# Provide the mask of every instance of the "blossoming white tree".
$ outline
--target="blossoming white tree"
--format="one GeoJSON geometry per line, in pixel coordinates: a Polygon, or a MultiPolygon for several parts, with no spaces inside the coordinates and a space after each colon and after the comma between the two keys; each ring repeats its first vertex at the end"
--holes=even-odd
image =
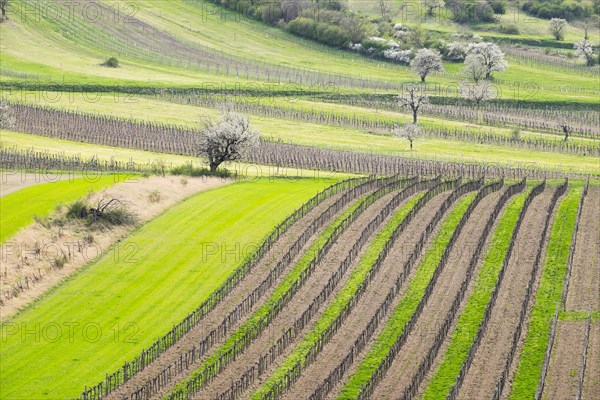
{"type": "Polygon", "coordinates": [[[482,78],[489,79],[493,71],[503,71],[508,68],[508,64],[504,58],[504,55],[498,46],[492,43],[470,43],[467,49],[467,55],[465,62],[467,73],[476,81],[482,78]]]}
{"type": "Polygon", "coordinates": [[[219,165],[226,161],[233,161],[238,160],[252,148],[257,144],[259,133],[250,128],[250,120],[245,116],[226,109],[218,121],[209,120],[205,122],[204,127],[198,136],[197,145],[197,155],[207,158],[211,172],[215,172],[219,165]]]}
{"type": "Polygon", "coordinates": [[[594,66],[594,53],[592,44],[589,40],[583,39],[582,40],[574,44],[575,53],[580,59],[586,62],[587,66],[594,66]]]}
{"type": "Polygon", "coordinates": [[[554,36],[556,40],[562,40],[564,37],[564,33],[566,29],[567,25],[567,21],[565,19],[559,18],[553,18],[549,21],[548,28],[549,32],[554,36]]]}
{"type": "Polygon", "coordinates": [[[405,139],[409,141],[410,145],[410,150],[413,151],[413,142],[422,135],[422,130],[420,125],[416,123],[406,122],[402,127],[396,126],[393,131],[393,132],[397,137],[405,139]]]}
{"type": "Polygon", "coordinates": [[[4,129],[9,130],[13,129],[16,123],[16,118],[13,110],[9,103],[5,101],[0,101],[0,129],[4,129]]]}
{"type": "Polygon", "coordinates": [[[460,95],[465,99],[474,103],[478,109],[483,102],[496,98],[496,93],[492,85],[489,81],[482,80],[474,83],[468,82],[461,82],[458,88],[460,95]]]}
{"type": "Polygon", "coordinates": [[[420,76],[422,82],[425,82],[426,76],[431,73],[436,72],[443,71],[444,67],[442,61],[441,56],[439,53],[427,48],[423,48],[418,51],[414,59],[410,63],[413,72],[420,76]]]}

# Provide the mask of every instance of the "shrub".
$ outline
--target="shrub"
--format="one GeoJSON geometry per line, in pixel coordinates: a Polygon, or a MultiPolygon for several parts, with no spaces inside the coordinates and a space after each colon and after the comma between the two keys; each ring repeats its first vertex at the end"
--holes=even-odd
{"type": "Polygon", "coordinates": [[[509,24],[511,25],[500,25],[499,30],[501,33],[508,34],[512,34],[516,35],[520,34],[519,28],[515,25],[513,24],[509,24]]]}
{"type": "Polygon", "coordinates": [[[119,66],[119,62],[117,58],[113,57],[111,57],[105,62],[105,66],[111,68],[118,68],[119,66]]]}
{"type": "Polygon", "coordinates": [[[82,219],[87,217],[88,213],[88,205],[82,200],[77,200],[69,205],[67,208],[66,217],[69,219],[82,219]]]}
{"type": "Polygon", "coordinates": [[[177,176],[188,176],[192,177],[207,176],[216,176],[224,178],[231,176],[231,172],[225,169],[218,170],[213,173],[207,168],[201,167],[195,167],[191,164],[185,164],[175,167],[171,169],[171,174],[177,176]]]}
{"type": "Polygon", "coordinates": [[[158,203],[160,202],[162,198],[161,194],[159,190],[153,190],[153,191],[149,193],[148,198],[149,202],[152,203],[158,203]]]}

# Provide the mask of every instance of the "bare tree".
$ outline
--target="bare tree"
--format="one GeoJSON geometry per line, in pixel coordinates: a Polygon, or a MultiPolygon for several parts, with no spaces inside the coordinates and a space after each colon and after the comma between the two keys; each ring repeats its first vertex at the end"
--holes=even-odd
{"type": "Polygon", "coordinates": [[[4,21],[8,20],[7,11],[9,0],[0,0],[0,9],[1,13],[0,22],[4,22],[4,21]]]}
{"type": "Polygon", "coordinates": [[[232,161],[239,160],[248,151],[257,144],[259,134],[250,128],[250,120],[245,116],[226,109],[217,122],[210,120],[206,121],[204,127],[198,136],[197,147],[197,155],[202,156],[207,158],[211,172],[215,172],[220,164],[227,161],[232,161]]]}
{"type": "Polygon", "coordinates": [[[441,7],[443,3],[442,0],[423,0],[423,5],[427,10],[427,15],[429,16],[433,16],[434,14],[434,9],[437,9],[441,7]]]}
{"type": "Polygon", "coordinates": [[[564,19],[558,18],[552,18],[549,22],[548,29],[550,33],[554,36],[556,40],[562,40],[564,37],[564,32],[566,28],[568,22],[564,19]]]}
{"type": "Polygon", "coordinates": [[[461,82],[458,88],[460,95],[465,99],[475,103],[477,108],[484,102],[492,99],[496,97],[496,93],[492,85],[489,81],[482,80],[474,83],[466,82],[461,82]]]}
{"type": "Polygon", "coordinates": [[[416,123],[412,123],[406,122],[403,127],[396,126],[393,131],[393,132],[397,137],[407,139],[410,144],[410,150],[413,151],[413,142],[418,138],[422,136],[422,130],[420,125],[416,123]]]}
{"type": "Polygon", "coordinates": [[[444,67],[442,61],[441,56],[438,52],[425,48],[418,51],[414,59],[410,63],[412,69],[414,73],[420,76],[422,82],[424,82],[427,75],[433,72],[443,71],[444,67]]]}
{"type": "Polygon", "coordinates": [[[0,129],[11,130],[15,128],[16,122],[16,118],[14,114],[14,111],[9,103],[5,101],[0,101],[0,129]]]}
{"type": "Polygon", "coordinates": [[[471,75],[473,75],[474,80],[478,81],[481,77],[476,78],[475,75],[483,74],[486,79],[490,79],[493,71],[503,71],[508,68],[508,64],[504,58],[504,54],[496,44],[482,42],[480,43],[470,43],[467,49],[467,56],[465,60],[465,63],[471,75]]]}
{"type": "Polygon", "coordinates": [[[564,140],[565,142],[568,141],[570,130],[570,128],[568,122],[566,118],[563,118],[560,123],[560,126],[563,131],[564,135],[564,140]]]}
{"type": "Polygon", "coordinates": [[[379,11],[382,21],[386,22],[390,22],[392,20],[391,11],[391,4],[390,0],[378,0],[378,5],[379,11]]]}
{"type": "Polygon", "coordinates": [[[413,116],[413,123],[416,124],[418,117],[418,113],[422,111],[429,103],[429,97],[423,90],[423,89],[416,85],[410,85],[406,88],[405,92],[397,97],[399,106],[402,107],[410,108],[412,112],[413,116]]]}

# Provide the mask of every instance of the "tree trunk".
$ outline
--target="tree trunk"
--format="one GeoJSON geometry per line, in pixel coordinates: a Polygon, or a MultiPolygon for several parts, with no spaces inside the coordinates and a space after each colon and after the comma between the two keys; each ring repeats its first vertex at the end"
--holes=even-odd
{"type": "Polygon", "coordinates": [[[426,75],[422,75],[420,76],[421,78],[421,82],[425,82],[426,75]]]}
{"type": "Polygon", "coordinates": [[[210,167],[210,171],[211,173],[215,173],[219,165],[219,163],[213,162],[212,161],[209,165],[210,167]]]}
{"type": "Polygon", "coordinates": [[[419,113],[415,110],[413,110],[413,124],[416,124],[417,122],[417,113],[419,113]]]}
{"type": "Polygon", "coordinates": [[[408,141],[410,142],[410,149],[412,152],[413,148],[413,140],[408,141]]]}

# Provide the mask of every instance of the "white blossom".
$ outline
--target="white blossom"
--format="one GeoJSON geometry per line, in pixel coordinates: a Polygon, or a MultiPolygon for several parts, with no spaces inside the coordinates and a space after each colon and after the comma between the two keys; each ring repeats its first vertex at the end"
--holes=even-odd
{"type": "Polygon", "coordinates": [[[582,40],[574,44],[575,53],[581,60],[585,61],[588,66],[594,66],[594,53],[592,44],[589,40],[583,39],[582,40]]]}
{"type": "Polygon", "coordinates": [[[558,18],[553,18],[549,21],[548,28],[549,32],[554,36],[556,40],[562,40],[564,37],[564,32],[566,28],[568,22],[564,19],[558,18]]]}
{"type": "Polygon", "coordinates": [[[433,72],[443,71],[444,68],[441,57],[439,53],[430,49],[424,48],[418,51],[415,57],[410,64],[412,69],[414,73],[420,76],[421,81],[425,81],[426,76],[433,72]]]}
{"type": "MultiPolygon", "coordinates": [[[[504,58],[504,55],[498,46],[492,43],[472,43],[467,46],[467,55],[465,59],[465,63],[471,76],[473,71],[481,72],[486,79],[489,79],[493,71],[503,71],[507,69],[508,65],[504,58]]],[[[477,78],[473,76],[474,80],[478,81],[481,77],[477,78]]]]}

